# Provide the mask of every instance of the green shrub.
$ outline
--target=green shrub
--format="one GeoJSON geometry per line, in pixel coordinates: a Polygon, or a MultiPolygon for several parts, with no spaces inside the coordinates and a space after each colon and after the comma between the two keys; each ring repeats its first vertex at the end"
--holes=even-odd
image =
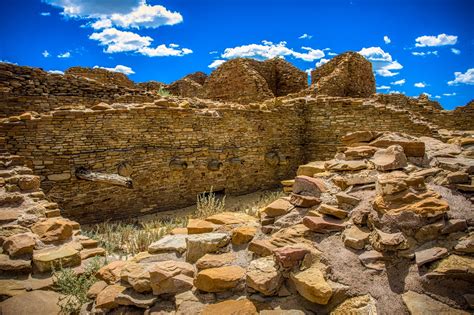
{"type": "Polygon", "coordinates": [[[159,95],[163,97],[170,96],[171,94],[170,92],[162,87],[161,86],[157,92],[159,95]]]}
{"type": "Polygon", "coordinates": [[[53,272],[54,284],[57,291],[64,295],[59,299],[58,304],[63,314],[78,314],[82,305],[90,301],[87,297],[87,293],[90,287],[99,280],[95,276],[96,272],[104,265],[104,261],[99,257],[94,257],[85,268],[84,273],[78,275],[73,269],[61,267],[57,270],[53,268],[53,272]]]}

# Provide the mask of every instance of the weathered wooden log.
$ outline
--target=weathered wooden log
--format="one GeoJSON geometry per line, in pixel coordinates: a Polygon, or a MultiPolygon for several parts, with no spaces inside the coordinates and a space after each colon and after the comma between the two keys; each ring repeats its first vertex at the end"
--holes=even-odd
{"type": "Polygon", "coordinates": [[[80,179],[85,180],[104,183],[113,185],[122,186],[132,189],[133,187],[133,183],[131,177],[126,177],[116,174],[109,174],[105,173],[93,172],[85,168],[78,168],[75,173],[76,177],[80,179]]]}

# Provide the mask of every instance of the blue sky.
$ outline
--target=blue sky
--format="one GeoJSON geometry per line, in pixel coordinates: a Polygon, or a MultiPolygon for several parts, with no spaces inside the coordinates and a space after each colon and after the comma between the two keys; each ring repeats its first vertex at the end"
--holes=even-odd
{"type": "Polygon", "coordinates": [[[330,59],[336,54],[351,50],[360,52],[374,63],[378,92],[383,93],[398,91],[410,96],[425,93],[448,109],[465,104],[474,97],[474,25],[472,21],[474,1],[432,1],[334,0],[330,1],[234,0],[209,1],[191,0],[160,1],[144,0],[2,0],[0,15],[0,60],[42,68],[48,71],[63,71],[71,66],[104,67],[127,73],[131,79],[137,82],[153,80],[169,83],[195,71],[212,72],[212,68],[225,60],[240,56],[260,59],[281,56],[303,70],[314,68],[330,59]]]}

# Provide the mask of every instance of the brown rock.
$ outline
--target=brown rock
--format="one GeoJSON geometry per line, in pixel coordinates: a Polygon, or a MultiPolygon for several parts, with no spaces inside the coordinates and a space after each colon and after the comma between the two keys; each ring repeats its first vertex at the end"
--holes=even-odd
{"type": "Polygon", "coordinates": [[[104,281],[97,281],[99,282],[95,282],[89,289],[87,293],[87,297],[90,299],[95,299],[100,292],[108,286],[108,284],[104,281]]]}
{"type": "Polygon", "coordinates": [[[235,254],[231,252],[227,253],[219,254],[207,254],[200,258],[196,263],[196,267],[200,270],[212,268],[216,268],[224,266],[228,266],[234,264],[237,258],[235,254]]]}
{"type": "Polygon", "coordinates": [[[414,137],[405,134],[399,133],[384,133],[384,134],[371,142],[370,141],[370,146],[373,146],[381,148],[387,148],[393,145],[400,145],[403,149],[404,152],[407,157],[423,157],[425,153],[425,146],[424,142],[420,141],[414,137]]]}
{"type": "Polygon", "coordinates": [[[129,263],[125,261],[114,261],[103,267],[99,269],[96,275],[97,278],[104,281],[109,284],[111,284],[115,283],[120,280],[121,273],[123,268],[129,263]]]}
{"type": "Polygon", "coordinates": [[[311,88],[315,90],[318,94],[324,94],[332,96],[353,97],[369,97],[375,93],[375,80],[372,68],[372,64],[361,55],[355,52],[346,52],[333,58],[327,63],[317,68],[311,72],[311,88]]]}
{"type": "Polygon", "coordinates": [[[374,249],[381,252],[386,251],[392,251],[404,249],[408,249],[408,243],[406,237],[401,232],[395,233],[386,233],[375,228],[374,229],[369,238],[369,239],[374,249]]]}
{"type": "Polygon", "coordinates": [[[33,252],[33,263],[36,269],[40,272],[45,272],[50,271],[53,267],[57,268],[60,266],[64,267],[68,267],[80,265],[81,261],[80,255],[77,249],[71,244],[66,244],[66,245],[38,250],[33,252]]]}
{"type": "Polygon", "coordinates": [[[366,228],[361,228],[355,225],[354,225],[349,228],[344,230],[342,237],[345,246],[350,248],[357,249],[362,249],[364,248],[366,243],[368,242],[370,233],[369,232],[366,228]]]}
{"type": "Polygon", "coordinates": [[[81,250],[80,254],[81,258],[81,260],[85,260],[92,257],[101,256],[106,256],[106,252],[105,249],[98,247],[100,248],[95,248],[85,249],[81,250]]]}
{"type": "Polygon", "coordinates": [[[423,249],[425,250],[419,250],[415,252],[415,258],[417,266],[419,267],[427,263],[435,261],[440,259],[444,257],[448,254],[448,252],[446,248],[436,247],[432,247],[434,248],[423,249]]]}
{"type": "Polygon", "coordinates": [[[325,162],[323,161],[314,161],[303,165],[298,166],[297,174],[298,176],[303,175],[310,177],[314,177],[314,174],[321,173],[325,172],[325,162]]]}
{"type": "Polygon", "coordinates": [[[276,247],[267,240],[253,240],[249,243],[248,250],[248,251],[252,252],[260,256],[268,256],[272,254],[272,252],[276,247]]]}
{"type": "Polygon", "coordinates": [[[333,315],[344,315],[348,314],[355,315],[377,315],[377,310],[376,306],[377,302],[371,295],[367,294],[367,295],[353,297],[346,300],[335,308],[330,314],[333,315]]]}
{"type": "Polygon", "coordinates": [[[341,139],[342,143],[349,146],[350,145],[357,144],[365,142],[369,142],[381,135],[381,133],[372,131],[355,131],[357,132],[352,132],[345,135],[341,137],[341,139]]]}
{"type": "Polygon", "coordinates": [[[398,145],[393,145],[385,149],[380,149],[376,152],[371,160],[377,170],[381,171],[385,171],[398,169],[403,168],[407,166],[407,160],[402,147],[398,145]]]}
{"type": "Polygon", "coordinates": [[[320,217],[307,216],[303,218],[303,224],[311,230],[311,231],[321,233],[326,233],[343,230],[345,226],[341,220],[331,218],[326,216],[320,217]]]}
{"type": "Polygon", "coordinates": [[[347,211],[341,209],[325,204],[321,204],[318,210],[320,213],[328,215],[341,219],[343,219],[347,217],[348,213],[347,211]]]}
{"type": "Polygon", "coordinates": [[[385,197],[377,196],[374,200],[373,205],[374,209],[380,213],[384,214],[395,215],[408,211],[412,212],[423,217],[435,217],[449,211],[449,205],[445,200],[441,199],[440,195],[432,191],[428,191],[419,194],[415,194],[407,190],[385,197]]]}
{"type": "Polygon", "coordinates": [[[20,256],[26,254],[33,254],[33,249],[36,243],[36,237],[33,233],[27,232],[28,233],[23,233],[10,236],[6,238],[3,244],[3,251],[7,253],[12,257],[20,256]]]}
{"type": "Polygon", "coordinates": [[[140,293],[148,292],[152,291],[150,280],[150,274],[148,270],[149,264],[140,264],[131,262],[122,268],[120,275],[121,280],[128,283],[132,286],[134,290],[140,293]]]}
{"type": "Polygon", "coordinates": [[[50,219],[36,223],[30,229],[40,237],[41,241],[48,243],[67,240],[72,237],[73,227],[72,221],[61,218],[48,218],[50,219]]]}
{"type": "Polygon", "coordinates": [[[206,292],[220,292],[235,288],[242,280],[245,275],[245,269],[238,266],[225,266],[223,267],[206,269],[199,272],[193,284],[199,289],[206,292]]]}
{"type": "Polygon", "coordinates": [[[98,293],[95,304],[96,308],[105,309],[112,309],[118,306],[118,303],[115,302],[116,297],[126,289],[126,287],[116,284],[108,286],[98,293]]]}
{"type": "Polygon", "coordinates": [[[359,255],[359,259],[364,266],[371,269],[378,270],[380,271],[385,269],[385,263],[384,263],[386,259],[383,255],[383,254],[377,251],[373,250],[369,251],[367,251],[359,255]]]}
{"type": "Polygon", "coordinates": [[[30,260],[18,259],[11,259],[8,255],[0,254],[0,271],[8,272],[21,273],[30,273],[32,268],[31,266],[31,262],[30,260]]]}
{"type": "Polygon", "coordinates": [[[188,234],[195,234],[206,233],[214,231],[216,227],[216,225],[210,222],[199,219],[189,219],[187,227],[188,234]]]}
{"type": "Polygon", "coordinates": [[[201,312],[202,315],[214,315],[218,314],[227,315],[257,315],[258,313],[255,306],[250,300],[246,299],[240,300],[229,300],[214,304],[207,305],[201,312]]]}
{"type": "Polygon", "coordinates": [[[316,266],[312,266],[312,267],[300,272],[290,272],[290,279],[294,284],[299,294],[311,302],[319,304],[326,305],[331,297],[333,292],[331,287],[326,281],[322,272],[316,266]]]}
{"type": "Polygon", "coordinates": [[[257,220],[256,218],[247,214],[240,212],[223,212],[211,216],[206,218],[205,220],[215,224],[223,225],[244,224],[250,223],[252,222],[256,222],[257,220]]]}
{"type": "MultiPolygon", "coordinates": [[[[158,297],[155,296],[150,293],[146,294],[141,293],[137,292],[130,288],[129,288],[119,293],[115,298],[115,302],[120,305],[131,305],[140,308],[146,309],[153,305],[157,301],[158,297]]],[[[125,313],[128,314],[130,313],[125,313]]]]}
{"type": "Polygon", "coordinates": [[[370,146],[360,146],[356,147],[349,147],[344,153],[346,160],[360,160],[362,159],[371,158],[378,149],[378,148],[370,146]]]}
{"type": "Polygon", "coordinates": [[[299,265],[300,261],[302,261],[306,255],[310,253],[309,249],[304,248],[287,246],[287,247],[278,248],[273,251],[275,258],[276,262],[285,268],[291,268],[299,265]]]}
{"type": "Polygon", "coordinates": [[[20,189],[20,190],[25,191],[35,190],[39,189],[40,185],[40,179],[38,176],[30,175],[21,175],[18,179],[18,185],[20,189]]]}
{"type": "Polygon", "coordinates": [[[277,269],[274,261],[272,257],[264,257],[258,259],[252,260],[249,265],[246,272],[246,281],[247,287],[251,288],[263,294],[264,295],[269,296],[277,294],[280,287],[283,281],[282,275],[277,269]]]}
{"type": "Polygon", "coordinates": [[[303,175],[295,177],[295,182],[293,186],[293,193],[301,195],[317,197],[320,197],[321,193],[326,192],[326,188],[324,182],[320,179],[315,178],[303,175]]]}
{"type": "Polygon", "coordinates": [[[290,203],[293,205],[298,207],[309,208],[313,206],[317,205],[321,203],[321,201],[319,198],[311,196],[297,195],[299,194],[292,193],[290,196],[290,203]]]}
{"type": "Polygon", "coordinates": [[[243,227],[238,227],[233,230],[232,233],[232,244],[236,245],[240,245],[245,244],[251,241],[255,235],[257,231],[257,228],[252,226],[241,226],[243,227]]]}
{"type": "Polygon", "coordinates": [[[167,293],[174,294],[183,292],[191,289],[193,285],[194,267],[189,263],[177,261],[165,261],[154,263],[148,270],[150,274],[150,282],[153,290],[153,294],[158,295],[167,293]]]}
{"type": "Polygon", "coordinates": [[[0,304],[0,311],[2,315],[21,315],[25,314],[46,315],[57,315],[61,314],[61,310],[59,306],[61,295],[53,291],[34,290],[36,291],[27,292],[23,294],[15,296],[1,303],[0,304]]]}
{"type": "Polygon", "coordinates": [[[344,161],[342,160],[334,160],[326,162],[325,166],[327,170],[338,172],[351,171],[356,171],[366,169],[367,167],[365,160],[344,161]]]}
{"type": "Polygon", "coordinates": [[[443,314],[462,315],[466,315],[470,313],[461,310],[455,309],[447,305],[433,299],[426,295],[417,293],[412,291],[408,291],[402,295],[403,301],[407,307],[410,314],[443,314]]]}
{"type": "Polygon", "coordinates": [[[284,198],[279,198],[268,205],[262,209],[260,213],[262,213],[269,217],[276,217],[281,216],[288,213],[293,207],[290,203],[288,199],[284,198]]]}

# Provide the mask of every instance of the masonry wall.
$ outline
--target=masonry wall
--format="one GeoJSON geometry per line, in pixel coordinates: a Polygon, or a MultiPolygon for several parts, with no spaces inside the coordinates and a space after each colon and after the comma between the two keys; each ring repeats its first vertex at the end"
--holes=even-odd
{"type": "Polygon", "coordinates": [[[369,99],[356,99],[319,96],[307,99],[305,119],[305,143],[306,147],[305,151],[307,160],[321,160],[333,158],[338,146],[341,146],[341,137],[349,132],[370,130],[400,132],[410,134],[417,136],[437,136],[436,131],[431,129],[425,124],[416,122],[412,120],[409,112],[405,110],[396,110],[392,109],[372,103],[369,99]]]}
{"type": "Polygon", "coordinates": [[[64,210],[64,216],[83,222],[92,222],[136,216],[140,214],[190,205],[196,201],[196,194],[208,191],[213,187],[215,191],[224,189],[227,194],[242,194],[277,185],[281,179],[292,177],[298,165],[303,164],[302,135],[303,124],[299,109],[292,106],[279,108],[271,111],[224,108],[212,112],[207,109],[190,109],[151,106],[101,111],[57,111],[49,115],[42,115],[40,119],[4,123],[2,129],[8,151],[26,157],[35,173],[43,177],[42,186],[49,198],[59,203],[64,210]],[[76,169],[82,167],[98,172],[116,174],[120,163],[128,163],[132,168],[133,189],[78,179],[75,175],[76,169]],[[187,162],[188,168],[183,170],[174,170],[169,166],[172,160],[187,162]],[[265,161],[265,156],[273,151],[278,157],[279,165],[272,165],[265,161]],[[209,170],[208,165],[212,159],[222,163],[221,170],[209,170]]]}
{"type": "Polygon", "coordinates": [[[35,68],[12,65],[13,64],[0,63],[0,118],[14,115],[18,115],[27,111],[43,112],[47,112],[59,107],[65,106],[76,107],[90,107],[101,102],[121,102],[126,103],[152,101],[154,98],[152,93],[147,93],[142,90],[123,87],[111,84],[103,84],[97,81],[74,75],[65,75],[48,73],[39,68],[35,68]]]}

